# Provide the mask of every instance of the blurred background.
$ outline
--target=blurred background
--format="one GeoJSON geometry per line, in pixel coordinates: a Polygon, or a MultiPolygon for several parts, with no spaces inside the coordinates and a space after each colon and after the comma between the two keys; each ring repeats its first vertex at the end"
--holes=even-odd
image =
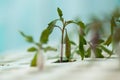
{"type": "MultiPolygon", "coordinates": [[[[39,38],[41,31],[47,27],[47,25],[50,21],[55,19],[58,18],[57,11],[56,12],[57,7],[60,7],[62,9],[65,19],[74,19],[79,16],[82,21],[86,23],[90,21],[89,20],[90,16],[94,16],[93,15],[98,17],[102,19],[103,15],[109,15],[116,7],[120,5],[120,0],[81,0],[0,0],[0,54],[4,53],[6,51],[11,51],[22,50],[28,46],[29,46],[29,44],[25,42],[23,38],[19,33],[19,31],[22,31],[26,33],[27,34],[34,36],[34,38],[37,42],[39,39],[39,38]]],[[[56,41],[59,41],[59,38],[54,38],[55,34],[53,34],[52,36],[52,40],[55,44],[59,42],[56,41]]]]}

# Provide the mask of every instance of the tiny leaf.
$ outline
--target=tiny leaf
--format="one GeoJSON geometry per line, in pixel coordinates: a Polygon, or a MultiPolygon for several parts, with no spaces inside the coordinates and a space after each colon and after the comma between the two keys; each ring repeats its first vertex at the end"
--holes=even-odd
{"type": "Polygon", "coordinates": [[[102,54],[102,50],[98,48],[96,48],[95,51],[96,58],[104,58],[104,56],[102,54]]]}
{"type": "Polygon", "coordinates": [[[76,50],[77,54],[79,54],[81,56],[81,60],[84,60],[85,54],[78,50],[77,52],[76,50]]]}
{"type": "Polygon", "coordinates": [[[112,36],[111,34],[105,42],[104,45],[105,45],[109,46],[112,41],[112,36]]]}
{"type": "Polygon", "coordinates": [[[75,42],[71,41],[70,40],[70,44],[73,45],[77,45],[75,42]]]}
{"type": "Polygon", "coordinates": [[[36,53],[33,58],[31,62],[31,66],[34,67],[38,66],[37,65],[36,63],[37,61],[37,53],[36,53]]]}
{"type": "Polygon", "coordinates": [[[70,59],[71,55],[71,46],[70,41],[66,30],[65,41],[65,54],[68,60],[70,59]]]}
{"type": "Polygon", "coordinates": [[[62,15],[62,10],[59,8],[57,8],[57,11],[60,18],[62,18],[63,14],[62,15]]]}
{"type": "Polygon", "coordinates": [[[33,39],[32,36],[27,35],[20,31],[20,34],[24,37],[27,42],[32,43],[35,41],[33,39]]]}
{"type": "Polygon", "coordinates": [[[34,47],[32,47],[27,50],[29,52],[34,52],[38,50],[34,47]]]}
{"type": "Polygon", "coordinates": [[[112,55],[112,51],[111,51],[102,45],[100,46],[102,50],[103,50],[110,55],[112,55]]]}
{"type": "Polygon", "coordinates": [[[19,31],[22,36],[25,37],[26,35],[21,31],[19,31]]]}
{"type": "Polygon", "coordinates": [[[89,47],[86,52],[85,57],[87,57],[87,58],[91,56],[91,48],[89,47]]]}
{"type": "Polygon", "coordinates": [[[46,43],[48,42],[48,39],[54,28],[56,23],[58,20],[57,18],[56,20],[54,20],[48,24],[48,26],[42,33],[40,37],[40,42],[45,44],[46,43]]]}
{"type": "Polygon", "coordinates": [[[86,26],[85,25],[82,21],[78,21],[80,22],[75,23],[83,29],[85,29],[86,26]]]}
{"type": "Polygon", "coordinates": [[[100,44],[104,42],[104,40],[100,39],[98,41],[99,45],[100,44]]]}
{"type": "Polygon", "coordinates": [[[45,48],[43,48],[45,52],[50,51],[57,51],[57,49],[49,46],[45,48]]]}
{"type": "Polygon", "coordinates": [[[66,25],[73,23],[76,23],[72,20],[70,20],[66,22],[66,25]]]}

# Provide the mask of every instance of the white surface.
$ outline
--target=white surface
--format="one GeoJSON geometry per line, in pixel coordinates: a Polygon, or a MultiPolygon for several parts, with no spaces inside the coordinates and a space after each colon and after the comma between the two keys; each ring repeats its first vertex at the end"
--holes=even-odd
{"type": "Polygon", "coordinates": [[[0,58],[0,80],[120,80],[120,70],[118,70],[118,62],[117,58],[103,59],[86,59],[83,61],[79,60],[75,62],[67,63],[51,63],[55,61],[56,60],[47,60],[45,66],[44,70],[43,71],[39,71],[38,68],[32,67],[29,66],[30,61],[33,56],[33,54],[20,54],[22,55],[12,56],[12,54],[10,59],[9,57],[11,56],[2,56],[5,58],[3,59],[0,58]]]}

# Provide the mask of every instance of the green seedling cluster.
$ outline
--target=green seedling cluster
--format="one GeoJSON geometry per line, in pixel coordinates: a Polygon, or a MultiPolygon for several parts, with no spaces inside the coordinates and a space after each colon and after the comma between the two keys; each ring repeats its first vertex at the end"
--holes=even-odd
{"type": "MultiPolygon", "coordinates": [[[[115,28],[116,26],[116,22],[114,21],[120,22],[119,17],[113,16],[110,22],[111,22],[111,32],[110,36],[106,39],[104,39],[101,37],[99,36],[102,35],[98,32],[100,32],[100,28],[101,24],[100,22],[95,20],[92,24],[92,28],[88,27],[88,25],[86,25],[80,20],[66,20],[63,18],[63,14],[61,9],[59,8],[57,8],[57,11],[59,18],[54,20],[49,23],[47,28],[44,30],[43,31],[40,37],[39,42],[34,42],[32,36],[27,35],[22,32],[20,32],[22,36],[26,39],[26,41],[35,45],[35,47],[32,47],[27,50],[30,52],[36,52],[36,53],[32,61],[31,62],[31,66],[36,66],[36,57],[38,53],[39,50],[48,51],[48,50],[52,50],[56,51],[57,50],[49,46],[47,47],[43,47],[43,45],[48,43],[49,39],[49,36],[54,32],[54,28],[58,28],[61,32],[61,36],[60,51],[60,59],[59,57],[58,62],[69,62],[73,61],[73,54],[75,53],[79,54],[82,60],[85,58],[91,57],[92,52],[93,52],[96,58],[102,58],[106,57],[102,54],[103,51],[109,54],[108,58],[109,57],[113,54],[113,50],[108,49],[108,46],[114,42],[114,41],[117,42],[119,38],[115,38],[113,41],[113,37],[118,33],[114,33],[115,28]],[[67,26],[68,28],[69,24],[74,24],[80,29],[75,32],[78,32],[79,42],[80,43],[77,43],[73,41],[71,41],[68,35],[67,26]],[[89,32],[92,31],[93,33],[91,40],[86,39],[87,34],[91,33],[89,32]],[[76,47],[75,50],[74,49],[72,53],[71,51],[71,46],[73,46],[74,45],[76,47]],[[57,23],[58,21],[62,23],[62,24],[60,27],[57,23]],[[88,45],[88,47],[87,48],[84,46],[88,45]],[[65,54],[65,58],[63,57],[65,54]],[[64,45],[65,43],[65,47],[64,45]]],[[[119,40],[120,42],[120,37],[119,40]]]]}

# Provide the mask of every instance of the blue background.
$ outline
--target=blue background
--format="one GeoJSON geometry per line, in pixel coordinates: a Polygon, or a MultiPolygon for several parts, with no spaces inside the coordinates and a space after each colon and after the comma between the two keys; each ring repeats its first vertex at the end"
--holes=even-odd
{"type": "MultiPolygon", "coordinates": [[[[91,14],[92,15],[97,15],[98,17],[102,17],[103,14],[108,14],[112,11],[115,10],[113,9],[119,5],[120,5],[120,0],[0,0],[0,53],[11,50],[22,50],[22,49],[27,47],[29,44],[24,41],[22,37],[19,33],[18,31],[21,30],[28,34],[32,35],[36,41],[39,39],[40,34],[42,30],[46,28],[48,23],[52,20],[58,17],[56,11],[57,7],[59,7],[63,10],[64,16],[67,19],[72,19],[78,16],[80,16],[81,20],[82,20],[85,22],[87,22],[91,14]]],[[[57,40],[60,40],[56,38],[55,37],[54,39],[55,34],[54,33],[52,39],[53,43],[55,39],[56,39],[56,43],[58,43],[57,40]]],[[[57,34],[57,31],[56,32],[57,34]]]]}

